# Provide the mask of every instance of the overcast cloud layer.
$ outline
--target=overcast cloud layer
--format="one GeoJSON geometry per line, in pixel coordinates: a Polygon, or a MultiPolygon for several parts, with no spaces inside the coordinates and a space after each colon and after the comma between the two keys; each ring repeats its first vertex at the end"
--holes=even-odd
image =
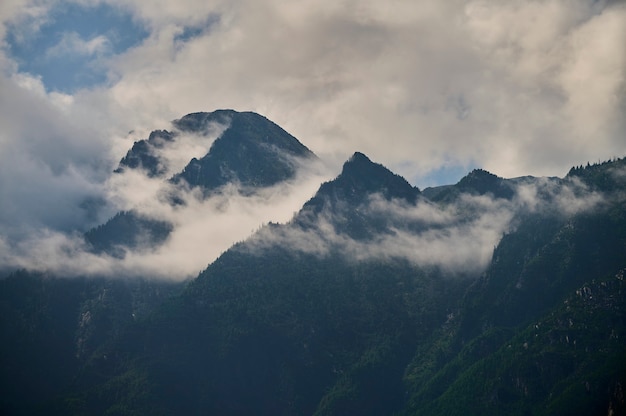
{"type": "Polygon", "coordinates": [[[531,1],[368,1],[190,0],[178,2],[163,0],[3,0],[0,7],[0,233],[4,239],[35,233],[80,232],[107,219],[116,209],[115,203],[96,212],[86,209],[84,202],[110,196],[110,173],[135,140],[146,138],[150,130],[169,127],[169,121],[190,112],[227,108],[256,111],[275,121],[337,169],[357,149],[421,187],[478,166],[504,177],[524,175],[564,175],[571,166],[626,155],[626,133],[626,5],[623,1],[559,0],[531,1]],[[66,89],[55,89],[48,75],[62,62],[76,65],[61,67],[66,89]],[[104,15],[110,27],[90,21],[104,15]],[[42,34],[55,41],[42,43],[42,34]]]}

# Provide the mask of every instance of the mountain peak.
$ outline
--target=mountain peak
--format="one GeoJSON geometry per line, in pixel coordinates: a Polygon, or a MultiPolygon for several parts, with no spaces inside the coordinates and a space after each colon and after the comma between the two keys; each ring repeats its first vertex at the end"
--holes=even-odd
{"type": "Polygon", "coordinates": [[[431,200],[437,202],[450,202],[456,200],[459,196],[464,194],[477,195],[483,195],[490,194],[497,198],[511,199],[515,193],[515,185],[525,180],[532,180],[531,176],[527,178],[505,179],[483,169],[478,168],[471,171],[454,185],[447,185],[426,189],[424,195],[431,200]]]}
{"type": "Polygon", "coordinates": [[[179,130],[185,132],[198,132],[205,131],[210,123],[229,124],[231,120],[238,112],[231,109],[221,109],[211,112],[200,112],[190,113],[176,120],[172,121],[172,125],[179,130]]]}
{"type": "Polygon", "coordinates": [[[351,163],[372,163],[370,159],[364,154],[360,152],[356,151],[347,161],[346,164],[351,163]]]}
{"type": "Polygon", "coordinates": [[[157,154],[158,149],[162,149],[166,143],[175,141],[176,133],[165,130],[156,130],[151,132],[147,140],[136,141],[133,146],[120,161],[118,168],[113,172],[121,173],[126,169],[143,169],[149,177],[157,177],[165,174],[166,170],[157,154]]]}
{"type": "Polygon", "coordinates": [[[483,169],[474,169],[457,183],[456,186],[461,192],[467,192],[481,195],[490,193],[499,198],[510,198],[513,196],[514,192],[510,185],[502,178],[483,169]]]}
{"type": "Polygon", "coordinates": [[[184,170],[172,179],[176,182],[184,179],[191,187],[199,186],[208,191],[216,189],[228,183],[237,183],[245,187],[266,187],[294,177],[297,169],[298,160],[316,159],[316,156],[293,136],[265,117],[252,112],[237,112],[233,110],[218,110],[211,113],[196,113],[190,114],[174,122],[177,128],[197,131],[205,128],[211,123],[218,123],[228,125],[223,134],[214,141],[209,151],[204,157],[191,161],[184,170]]]}
{"type": "Polygon", "coordinates": [[[237,182],[245,186],[268,186],[293,177],[298,163],[296,159],[315,159],[315,155],[294,137],[265,117],[253,112],[240,112],[230,109],[224,109],[211,112],[197,112],[188,114],[171,122],[172,131],[156,130],[151,132],[148,139],[137,141],[120,162],[115,172],[120,173],[127,169],[142,169],[150,177],[165,176],[168,172],[162,152],[166,145],[177,140],[183,140],[186,133],[203,136],[214,136],[222,132],[212,144],[207,154],[200,158],[193,158],[184,169],[173,177],[174,182],[184,179],[191,187],[198,186],[211,190],[231,182],[237,182]]]}
{"type": "Polygon", "coordinates": [[[344,164],[341,174],[331,181],[322,184],[313,198],[306,202],[293,221],[296,226],[305,228],[314,227],[318,220],[322,217],[331,222],[337,232],[346,234],[355,239],[367,239],[373,236],[387,231],[389,222],[385,215],[371,212],[368,207],[372,196],[377,195],[381,196],[387,200],[397,199],[406,201],[410,204],[415,204],[420,193],[419,189],[410,185],[404,178],[395,174],[382,165],[373,162],[362,153],[356,151],[344,164]]]}
{"type": "Polygon", "coordinates": [[[344,163],[342,172],[334,182],[348,190],[358,191],[368,193],[380,193],[388,199],[397,198],[402,198],[414,202],[420,190],[412,186],[402,177],[392,172],[381,164],[372,162],[366,155],[360,152],[356,152],[344,163]]]}
{"type": "Polygon", "coordinates": [[[473,183],[480,182],[489,182],[494,183],[498,182],[500,178],[496,175],[488,171],[483,169],[478,168],[474,169],[464,177],[457,183],[460,185],[469,185],[473,183]]]}
{"type": "Polygon", "coordinates": [[[380,194],[387,199],[403,199],[411,203],[415,202],[420,192],[418,188],[412,186],[402,177],[392,172],[382,165],[371,161],[365,154],[356,151],[344,164],[341,174],[333,180],[322,184],[315,196],[304,205],[317,211],[328,203],[341,202],[346,202],[353,206],[365,202],[370,195],[380,194]]]}
{"type": "Polygon", "coordinates": [[[364,154],[357,151],[343,164],[341,176],[346,176],[361,175],[365,173],[373,174],[375,170],[379,174],[386,175],[385,171],[392,173],[388,169],[381,165],[373,162],[364,154]]]}

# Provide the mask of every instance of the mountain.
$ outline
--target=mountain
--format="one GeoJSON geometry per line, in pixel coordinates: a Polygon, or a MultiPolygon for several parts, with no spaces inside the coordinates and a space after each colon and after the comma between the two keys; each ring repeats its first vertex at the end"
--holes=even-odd
{"type": "MultiPolygon", "coordinates": [[[[524,183],[532,183],[537,179],[531,176],[509,179],[501,178],[483,169],[475,169],[465,176],[455,185],[446,185],[426,188],[423,192],[426,197],[435,202],[451,202],[460,195],[466,194],[475,195],[491,195],[497,198],[510,199],[515,196],[517,186],[524,183]]],[[[551,178],[551,180],[559,180],[556,178],[551,178]]]]}
{"type": "Polygon", "coordinates": [[[135,211],[123,211],[118,213],[105,223],[86,232],[84,238],[95,253],[106,253],[114,257],[120,258],[124,258],[127,250],[140,250],[146,248],[152,248],[164,243],[173,229],[173,225],[167,221],[154,219],[140,214],[135,211]]]}
{"type": "Polygon", "coordinates": [[[201,112],[189,114],[172,122],[172,131],[164,130],[156,130],[151,132],[148,139],[137,141],[121,160],[115,172],[122,173],[128,170],[140,170],[150,177],[163,177],[170,169],[166,155],[169,147],[179,141],[189,140],[189,136],[206,137],[206,141],[210,141],[215,136],[219,136],[212,143],[208,153],[199,159],[193,157],[182,171],[174,174],[172,181],[178,183],[185,181],[189,187],[201,187],[205,193],[209,193],[229,183],[237,184],[243,187],[261,187],[270,186],[285,180],[293,179],[300,164],[316,157],[309,149],[280,127],[261,115],[251,112],[239,112],[232,110],[217,110],[213,112],[201,112]]]}
{"type": "Polygon", "coordinates": [[[305,209],[311,209],[318,213],[327,204],[342,202],[354,205],[364,202],[367,197],[375,193],[379,193],[387,199],[398,198],[404,199],[408,202],[415,203],[420,192],[417,188],[413,187],[402,177],[393,173],[380,164],[374,163],[364,154],[356,151],[343,166],[342,171],[338,177],[332,181],[322,184],[316,196],[305,204],[305,209]]]}
{"type": "Polygon", "coordinates": [[[127,152],[126,156],[121,159],[119,163],[119,167],[113,172],[118,173],[122,173],[127,169],[143,169],[149,177],[154,177],[163,176],[166,172],[165,162],[159,156],[159,150],[163,149],[168,144],[174,142],[177,135],[175,132],[170,132],[166,130],[156,130],[151,132],[147,140],[141,140],[134,143],[132,148],[127,152]]]}
{"type": "Polygon", "coordinates": [[[171,179],[176,183],[184,181],[191,187],[200,187],[209,192],[229,183],[237,184],[245,189],[270,186],[295,177],[299,164],[317,157],[294,137],[263,116],[250,112],[241,113],[231,110],[219,110],[211,113],[193,113],[173,122],[174,126],[184,132],[195,132],[204,128],[211,123],[219,122],[228,126],[222,134],[212,145],[208,154],[199,159],[194,159],[178,174],[171,179]]]}
{"type": "Polygon", "coordinates": [[[527,213],[513,232],[506,234],[496,248],[489,268],[470,287],[462,299],[454,319],[440,330],[431,347],[421,353],[407,369],[407,379],[411,395],[404,414],[599,414],[626,414],[623,387],[626,376],[626,347],[618,340],[626,329],[623,274],[626,269],[626,202],[624,198],[626,159],[621,159],[571,171],[560,183],[572,192],[566,192],[568,206],[597,198],[596,208],[563,213],[549,210],[527,213]],[[580,199],[572,198],[577,192],[580,199]]]}
{"type": "Polygon", "coordinates": [[[420,194],[419,189],[412,186],[402,177],[393,173],[383,166],[373,162],[362,153],[356,152],[343,166],[342,171],[338,177],[332,181],[322,184],[315,196],[305,203],[300,213],[292,221],[305,229],[317,226],[321,216],[330,221],[339,232],[347,234],[350,238],[368,238],[387,229],[389,225],[389,219],[386,215],[370,216],[367,211],[368,198],[378,194],[387,200],[401,200],[409,204],[415,204],[420,194]]]}
{"type": "MultiPolygon", "coordinates": [[[[590,414],[624,414],[625,348],[620,339],[626,330],[623,278],[626,269],[623,160],[604,165],[603,174],[588,172],[556,181],[527,178],[516,182],[533,185],[542,192],[554,186],[552,198],[540,199],[548,205],[576,190],[584,200],[602,188],[602,198],[594,208],[560,212],[546,208],[520,212],[516,226],[504,235],[484,273],[460,277],[394,257],[349,258],[338,248],[348,240],[363,243],[376,240],[374,232],[389,233],[389,213],[366,209],[370,203],[383,201],[415,209],[455,203],[430,201],[402,179],[358,152],[347,162],[338,178],[324,184],[288,224],[269,224],[251,238],[232,247],[189,284],[181,294],[123,332],[92,357],[64,403],[72,403],[74,413],[290,414],[342,415],[347,414],[570,414],[584,408],[590,414]],[[328,251],[307,248],[304,243],[329,245],[328,251]],[[333,239],[312,240],[312,235],[325,236],[330,226],[333,239]],[[359,220],[348,219],[349,227],[341,219],[352,214],[359,220]],[[605,178],[601,187],[595,180],[605,178]]],[[[488,187],[471,187],[456,198],[489,194],[498,199],[488,187]]]]}
{"type": "MultiPolygon", "coordinates": [[[[235,186],[244,194],[251,194],[260,189],[294,179],[299,168],[304,164],[318,158],[294,137],[263,116],[250,112],[237,112],[233,110],[218,110],[213,112],[192,113],[172,122],[173,131],[157,130],[151,132],[148,139],[135,142],[114,173],[121,174],[128,170],[138,170],[153,178],[163,178],[169,168],[165,153],[168,147],[190,135],[207,136],[219,134],[204,157],[199,159],[193,158],[182,171],[170,178],[168,182],[177,185],[166,198],[173,204],[184,204],[181,194],[190,188],[199,188],[206,198],[228,184],[235,186]]],[[[124,259],[127,250],[153,249],[165,242],[174,228],[173,224],[162,219],[153,218],[147,214],[132,209],[117,214],[106,222],[88,231],[85,235],[85,239],[96,253],[106,253],[124,259]]]]}
{"type": "MultiPolygon", "coordinates": [[[[625,415],[626,338],[626,158],[572,168],[564,178],[501,178],[483,170],[474,170],[456,184],[421,190],[358,151],[345,164],[336,178],[321,185],[313,197],[286,223],[265,225],[246,240],[235,244],[191,281],[177,284],[120,277],[107,279],[67,278],[19,270],[0,282],[0,387],[0,414],[125,415],[148,414],[302,415],[521,415],[625,415]]],[[[264,183],[264,170],[253,171],[241,152],[254,146],[242,138],[237,146],[228,147],[219,163],[214,156],[199,159],[196,178],[172,177],[172,185],[220,192],[218,182],[204,182],[204,173],[218,166],[228,179],[237,166],[243,188],[264,183]]],[[[120,212],[109,229],[93,230],[101,249],[116,256],[116,240],[141,248],[143,240],[135,235],[149,235],[153,227],[164,227],[150,238],[165,238],[168,224],[150,224],[153,219],[120,212]]],[[[172,141],[184,137],[186,131],[198,133],[237,116],[227,111],[189,115],[174,123],[172,141]]],[[[240,131],[271,129],[263,119],[244,113],[240,131]]],[[[129,158],[122,169],[146,169],[151,161],[131,162],[129,158]]],[[[211,147],[219,149],[228,130],[211,147]]]]}
{"type": "MultiPolygon", "coordinates": [[[[415,205],[419,191],[381,165],[373,163],[364,154],[356,153],[344,166],[342,172],[336,179],[321,186],[318,192],[288,224],[267,226],[248,241],[235,245],[190,283],[181,295],[122,336],[101,355],[86,368],[85,374],[105,374],[106,387],[97,383],[81,395],[73,397],[89,414],[124,408],[129,411],[198,414],[331,414],[339,411],[348,414],[378,414],[400,409],[403,399],[402,378],[405,364],[411,359],[417,345],[444,320],[469,281],[446,279],[438,271],[426,270],[400,259],[354,261],[333,250],[324,255],[284,244],[279,238],[313,229],[319,220],[331,213],[341,218],[377,195],[415,205]],[[120,398],[117,403],[94,400],[106,388],[106,396],[120,398]],[[306,215],[306,229],[301,226],[306,215]]],[[[362,238],[374,229],[369,224],[380,224],[386,214],[364,210],[350,228],[338,227],[335,232],[341,236],[362,238]]]]}

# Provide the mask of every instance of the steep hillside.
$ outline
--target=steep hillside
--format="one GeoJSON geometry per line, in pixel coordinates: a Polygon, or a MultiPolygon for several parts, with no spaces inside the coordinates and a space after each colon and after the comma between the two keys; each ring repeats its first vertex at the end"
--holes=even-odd
{"type": "Polygon", "coordinates": [[[621,388],[626,380],[626,347],[618,340],[625,329],[623,293],[623,271],[626,266],[626,201],[624,197],[624,159],[611,162],[579,169],[575,177],[571,173],[564,180],[565,185],[572,185],[586,201],[597,199],[596,207],[569,214],[561,211],[542,211],[526,215],[514,231],[504,236],[494,253],[490,268],[468,290],[454,319],[441,329],[428,349],[420,352],[408,368],[406,380],[413,392],[405,414],[571,414],[585,408],[584,414],[611,414],[609,410],[624,412],[624,397],[621,388]]]}
{"type": "Polygon", "coordinates": [[[63,414],[65,410],[56,411],[49,406],[58,397],[65,394],[83,365],[102,345],[118,336],[125,327],[145,317],[158,305],[182,289],[183,284],[140,279],[110,279],[64,278],[38,273],[18,271],[0,280],[0,335],[3,341],[0,345],[0,386],[3,393],[0,397],[0,413],[8,415],[47,414],[63,414]]]}
{"type": "MultiPolygon", "coordinates": [[[[120,415],[146,414],[315,415],[501,415],[625,414],[626,324],[624,276],[626,265],[626,159],[575,168],[564,178],[500,178],[480,169],[472,172],[456,184],[422,193],[396,174],[356,152],[333,181],[326,182],[287,224],[268,223],[249,238],[233,246],[184,287],[147,281],[62,279],[22,272],[0,281],[1,336],[10,341],[2,344],[2,411],[7,414],[120,415]]],[[[202,128],[211,118],[204,113],[182,119],[180,128],[202,128]]],[[[133,241],[133,229],[120,217],[115,235],[133,241]]]]}
{"type": "MultiPolygon", "coordinates": [[[[112,345],[105,355],[120,359],[112,368],[101,357],[94,360],[86,374],[110,374],[77,399],[89,413],[121,408],[119,402],[102,402],[95,399],[104,388],[116,398],[122,393],[123,409],[145,412],[147,403],[167,413],[264,414],[381,414],[400,409],[404,398],[402,383],[404,368],[415,350],[444,321],[470,280],[445,279],[438,270],[425,270],[402,259],[354,261],[340,253],[321,254],[291,248],[273,237],[302,232],[302,217],[306,215],[308,231],[328,212],[339,214],[357,209],[373,194],[402,199],[407,204],[415,204],[418,191],[380,165],[374,164],[361,153],[347,161],[339,178],[322,186],[317,194],[288,225],[268,225],[249,241],[234,246],[191,283],[182,295],[112,345]],[[150,383],[134,384],[135,377],[150,383]],[[311,209],[318,206],[323,200],[324,210],[311,209]],[[135,402],[133,397],[143,397],[142,402],[135,402]]],[[[385,214],[363,211],[350,227],[337,229],[336,234],[361,238],[367,233],[355,228],[382,223],[385,214]]]]}
{"type": "Polygon", "coordinates": [[[154,219],[140,214],[135,211],[124,211],[118,213],[105,223],[86,232],[84,236],[86,241],[95,253],[105,253],[118,258],[124,258],[127,250],[138,250],[155,247],[163,243],[167,238],[173,229],[173,225],[167,221],[154,219]]]}

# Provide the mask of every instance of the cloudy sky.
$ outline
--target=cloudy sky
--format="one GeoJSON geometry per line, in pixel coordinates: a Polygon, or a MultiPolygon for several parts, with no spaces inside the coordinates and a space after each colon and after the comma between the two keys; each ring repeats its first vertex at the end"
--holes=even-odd
{"type": "Polygon", "coordinates": [[[376,1],[264,0],[4,0],[0,4],[0,224],[5,234],[28,226],[71,230],[90,220],[76,202],[101,198],[112,170],[133,143],[187,113],[225,108],[256,111],[279,124],[339,171],[340,163],[359,150],[421,187],[455,182],[473,167],[482,167],[502,177],[564,175],[572,165],[626,156],[626,2],[604,0],[473,1],[401,0],[376,1]]]}

